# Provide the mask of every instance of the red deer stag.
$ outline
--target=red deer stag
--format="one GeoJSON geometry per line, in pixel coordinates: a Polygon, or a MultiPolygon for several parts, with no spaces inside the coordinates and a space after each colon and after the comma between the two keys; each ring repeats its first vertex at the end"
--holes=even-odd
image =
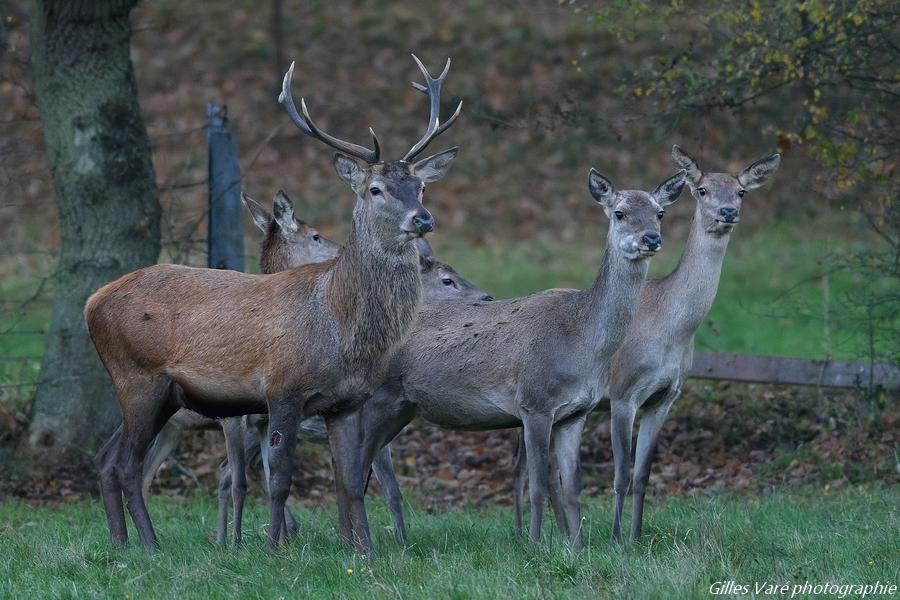
{"type": "MultiPolygon", "coordinates": [[[[148,445],[173,413],[184,406],[212,418],[269,412],[270,494],[269,547],[278,545],[284,525],[284,507],[294,470],[293,457],[298,422],[316,413],[325,416],[333,451],[361,438],[358,419],[341,416],[367,399],[382,381],[390,354],[405,337],[414,320],[421,295],[418,254],[412,241],[433,229],[433,216],[422,206],[423,184],[443,178],[458,150],[454,148],[412,163],[431,141],[453,124],[462,106],[443,124],[438,119],[440,85],[449,68],[449,62],[440,77],[433,80],[416,58],[429,83],[430,117],[425,134],[399,162],[380,161],[380,146],[372,130],[373,150],[340,140],[319,129],[310,117],[304,99],[298,113],[290,91],[294,65],[286,73],[280,100],[298,129],[339,151],[333,160],[338,175],[357,195],[349,241],[335,259],[269,275],[257,275],[173,265],[157,265],[138,270],[104,286],[88,299],[84,315],[96,348],[112,378],[124,422],[97,454],[103,500],[112,540],[119,545],[127,542],[123,495],[143,546],[159,545],[141,492],[142,465],[148,445]],[[366,161],[363,168],[351,156],[366,161]]],[[[357,453],[333,452],[336,472],[361,475],[357,453]]],[[[356,531],[369,531],[364,513],[353,517],[356,531]]],[[[367,536],[352,540],[359,550],[368,552],[367,536]]]]}

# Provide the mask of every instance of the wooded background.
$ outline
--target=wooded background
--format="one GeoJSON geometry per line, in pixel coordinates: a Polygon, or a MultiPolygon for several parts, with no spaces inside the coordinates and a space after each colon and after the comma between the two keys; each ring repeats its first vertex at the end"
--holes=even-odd
{"type": "MultiPolygon", "coordinates": [[[[783,152],[782,169],[769,185],[748,195],[726,262],[719,298],[698,338],[698,349],[896,363],[899,357],[900,241],[897,160],[900,155],[898,9],[888,0],[849,2],[612,3],[611,7],[579,2],[355,3],[325,2],[46,2],[0,1],[0,411],[3,449],[9,457],[28,450],[55,456],[72,447],[87,458],[119,417],[105,376],[85,332],[80,311],[86,296],[109,279],[156,260],[201,265],[206,263],[206,104],[227,103],[231,129],[239,137],[244,189],[263,201],[283,187],[297,203],[299,215],[336,240],[345,238],[353,200],[332,172],[330,154],[297,132],[275,100],[285,68],[296,59],[295,94],[304,96],[324,127],[345,139],[363,140],[368,126],[376,128],[390,155],[419,137],[425,105],[408,83],[418,75],[408,53],[414,51],[434,70],[450,55],[454,62],[444,88],[446,105],[464,100],[464,112],[447,141],[463,147],[449,178],[428,190],[427,203],[438,223],[432,241],[440,257],[498,298],[554,287],[583,285],[593,277],[607,223],[585,193],[585,172],[595,166],[623,188],[651,188],[673,170],[668,151],[677,142],[697,157],[704,170],[735,172],[765,152],[783,152]]],[[[878,474],[895,473],[896,398],[882,390],[846,392],[705,386],[689,391],[668,435],[686,431],[689,415],[737,402],[771,416],[791,447],[816,439],[829,448],[799,465],[843,464],[854,455],[878,474]]],[[[694,206],[686,193],[665,217],[663,256],[654,260],[653,273],[664,274],[676,263],[694,206]]],[[[741,435],[716,437],[717,469],[753,449],[761,464],[779,444],[773,437],[748,450],[760,434],[741,425],[741,435]]],[[[489,465],[505,456],[501,433],[474,441],[480,459],[453,472],[489,465]]],[[[463,441],[426,431],[400,460],[463,441]]],[[[585,441],[586,452],[603,462],[603,419],[585,441]]],[[[247,265],[255,264],[255,235],[247,233],[247,265]]],[[[827,475],[829,481],[853,480],[842,468],[827,475]]],[[[751,472],[740,463],[730,469],[746,480],[751,472]]]]}

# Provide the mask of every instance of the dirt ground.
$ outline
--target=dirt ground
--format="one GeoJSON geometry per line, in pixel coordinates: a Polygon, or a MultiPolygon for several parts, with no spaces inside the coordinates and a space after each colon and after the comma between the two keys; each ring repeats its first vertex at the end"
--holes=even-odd
{"type": "MultiPolygon", "coordinates": [[[[818,391],[814,389],[701,382],[690,382],[662,431],[650,482],[653,493],[680,494],[698,490],[733,490],[764,491],[776,485],[816,484],[826,491],[877,480],[896,484],[900,478],[897,454],[900,411],[895,398],[883,392],[872,399],[857,391],[818,391]]],[[[517,430],[482,432],[446,432],[417,419],[392,444],[397,475],[406,496],[427,510],[455,506],[511,503],[511,465],[517,430]]],[[[24,433],[26,424],[21,414],[3,416],[6,443],[0,449],[0,467],[7,472],[0,480],[0,498],[17,498],[40,503],[72,502],[97,494],[97,477],[88,463],[51,469],[33,468],[15,448],[14,435],[24,433]]],[[[171,496],[214,493],[217,473],[225,450],[220,432],[186,432],[174,455],[160,468],[152,492],[171,496]]],[[[582,445],[584,493],[593,497],[611,491],[613,469],[608,412],[601,410],[590,417],[582,445]]],[[[299,446],[293,501],[302,505],[328,504],[333,498],[329,450],[325,444],[306,443],[299,446]]],[[[251,476],[251,494],[262,494],[258,468],[251,476]]],[[[380,491],[373,477],[369,493],[380,491]]]]}

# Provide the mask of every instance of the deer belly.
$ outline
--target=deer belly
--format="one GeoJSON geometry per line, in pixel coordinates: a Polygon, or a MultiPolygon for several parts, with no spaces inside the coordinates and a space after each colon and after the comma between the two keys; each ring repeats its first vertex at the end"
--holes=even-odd
{"type": "Polygon", "coordinates": [[[449,429],[478,431],[517,427],[521,425],[520,420],[511,409],[508,395],[489,390],[476,392],[447,394],[433,394],[426,392],[416,393],[414,399],[417,406],[419,415],[435,425],[449,429]]]}
{"type": "MultiPolygon", "coordinates": [[[[263,387],[260,382],[253,379],[230,377],[226,375],[205,373],[182,367],[177,367],[166,371],[168,375],[185,390],[186,394],[196,403],[201,402],[204,406],[215,405],[220,405],[223,410],[228,410],[230,404],[234,410],[240,406],[260,404],[265,405],[265,396],[261,391],[263,387]]],[[[200,411],[205,414],[209,411],[200,411]]]]}

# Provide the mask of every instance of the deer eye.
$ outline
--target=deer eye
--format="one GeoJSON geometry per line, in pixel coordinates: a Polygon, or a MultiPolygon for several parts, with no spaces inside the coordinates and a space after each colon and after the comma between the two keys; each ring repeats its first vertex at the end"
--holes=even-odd
{"type": "Polygon", "coordinates": [[[743,197],[745,193],[745,190],[739,190],[737,193],[739,197],[743,197]]]}
{"type": "Polygon", "coordinates": [[[442,278],[441,281],[445,286],[449,286],[453,284],[453,282],[451,278],[445,277],[446,278],[442,278]]]}
{"type": "Polygon", "coordinates": [[[381,194],[381,190],[377,187],[371,187],[370,190],[371,195],[376,196],[381,194]]]}
{"type": "Polygon", "coordinates": [[[311,237],[314,241],[319,242],[320,240],[321,239],[319,234],[315,234],[311,237]]]}
{"type": "Polygon", "coordinates": [[[661,220],[664,216],[665,215],[665,211],[664,210],[660,210],[657,214],[657,218],[661,220]]]}
{"type": "Polygon", "coordinates": [[[620,211],[618,210],[614,212],[614,214],[617,220],[621,220],[624,219],[625,215],[622,211],[620,211]]]}
{"type": "Polygon", "coordinates": [[[697,189],[699,195],[701,196],[705,196],[707,192],[706,188],[701,187],[697,189]]]}

